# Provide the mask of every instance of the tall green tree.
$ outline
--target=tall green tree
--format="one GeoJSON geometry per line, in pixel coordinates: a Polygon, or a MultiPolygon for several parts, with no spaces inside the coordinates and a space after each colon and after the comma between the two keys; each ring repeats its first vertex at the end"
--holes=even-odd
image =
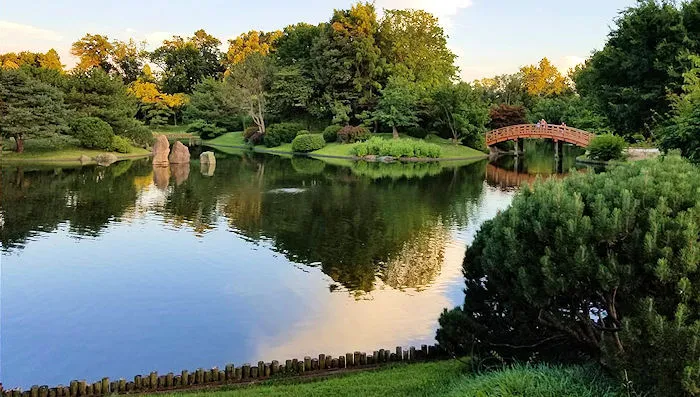
{"type": "Polygon", "coordinates": [[[373,108],[376,103],[380,89],[384,63],[376,39],[379,26],[374,5],[367,3],[357,3],[348,10],[336,10],[329,24],[324,26],[323,32],[315,42],[312,51],[314,80],[319,87],[320,101],[325,104],[326,115],[337,101],[351,107],[351,115],[356,118],[366,117],[366,112],[373,108]]]}
{"type": "Polygon", "coordinates": [[[241,62],[231,66],[229,75],[225,80],[225,84],[228,86],[227,91],[236,107],[247,114],[253,121],[258,128],[259,132],[264,134],[266,129],[265,120],[268,111],[267,106],[267,99],[272,71],[271,59],[258,53],[253,53],[248,56],[241,62]]]}
{"type": "Polygon", "coordinates": [[[683,81],[681,75],[685,67],[683,54],[700,44],[697,32],[689,36],[685,23],[698,28],[697,18],[684,20],[683,12],[690,13],[698,8],[697,1],[681,4],[682,10],[673,3],[644,0],[620,14],[604,48],[594,53],[583,68],[573,75],[578,92],[583,96],[592,98],[610,122],[615,132],[622,135],[630,135],[642,132],[648,134],[660,117],[669,111],[670,103],[667,97],[668,91],[678,94],[683,81]]]}
{"type": "Polygon", "coordinates": [[[218,78],[225,71],[221,63],[222,55],[218,48],[221,43],[218,39],[208,34],[203,30],[198,30],[192,37],[184,38],[176,35],[170,40],[165,40],[162,46],[152,52],[150,56],[150,60],[162,68],[162,79],[161,83],[163,91],[169,94],[184,93],[191,93],[195,86],[206,78],[218,78]]]}
{"type": "Polygon", "coordinates": [[[110,75],[100,68],[94,68],[87,71],[74,73],[67,79],[65,90],[65,102],[74,115],[80,117],[97,117],[108,123],[112,128],[115,134],[127,137],[136,143],[142,145],[150,144],[153,139],[152,134],[135,118],[138,111],[138,101],[136,97],[129,94],[127,87],[119,76],[110,75]]]}
{"type": "Polygon", "coordinates": [[[429,105],[429,114],[433,119],[435,128],[449,133],[455,143],[461,142],[469,147],[480,148],[484,146],[484,135],[489,118],[489,112],[488,105],[483,102],[477,90],[467,83],[462,82],[455,84],[447,84],[439,87],[433,91],[429,105]]]}
{"type": "Polygon", "coordinates": [[[16,151],[21,153],[24,149],[24,140],[31,138],[48,138],[60,134],[66,129],[65,112],[62,92],[58,89],[33,78],[21,71],[0,69],[0,133],[3,138],[14,138],[16,145],[16,151]]]}
{"type": "Polygon", "coordinates": [[[456,56],[447,46],[447,37],[437,18],[424,10],[404,9],[406,10],[385,10],[378,32],[378,44],[390,70],[394,74],[402,74],[419,84],[426,87],[432,87],[450,82],[456,76],[457,68],[454,64],[456,56]]]}
{"type": "Polygon", "coordinates": [[[393,138],[399,139],[398,127],[405,127],[414,126],[418,124],[417,105],[419,97],[415,83],[411,82],[404,77],[392,76],[389,80],[386,87],[381,91],[381,96],[378,102],[376,110],[373,113],[373,119],[392,128],[393,138]]]}
{"type": "Polygon", "coordinates": [[[242,120],[244,116],[241,112],[231,92],[231,85],[226,82],[211,78],[207,78],[196,86],[192,94],[190,94],[190,100],[183,111],[183,116],[185,121],[190,123],[199,120],[204,120],[208,122],[213,123],[218,127],[224,128],[230,131],[237,131],[243,128],[242,120]]]}

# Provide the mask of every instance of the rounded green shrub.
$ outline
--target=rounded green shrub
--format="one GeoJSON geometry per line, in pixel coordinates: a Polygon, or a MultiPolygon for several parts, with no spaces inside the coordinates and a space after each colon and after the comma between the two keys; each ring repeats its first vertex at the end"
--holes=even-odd
{"type": "Polygon", "coordinates": [[[284,122],[270,125],[266,128],[265,135],[276,135],[281,143],[291,143],[297,135],[298,132],[305,129],[303,125],[299,123],[289,122],[284,122]]]}
{"type": "Polygon", "coordinates": [[[271,148],[280,146],[282,143],[281,139],[279,135],[270,133],[268,131],[263,137],[263,142],[266,147],[271,148]]]}
{"type": "Polygon", "coordinates": [[[207,140],[213,139],[224,134],[227,131],[223,128],[217,127],[214,123],[210,123],[200,119],[201,120],[196,120],[189,125],[186,132],[192,133],[197,135],[201,138],[207,140]]]}
{"type": "Polygon", "coordinates": [[[322,135],[318,134],[307,134],[297,136],[292,142],[292,150],[295,152],[305,153],[313,151],[318,150],[324,147],[326,143],[322,135]]]}
{"type": "Polygon", "coordinates": [[[338,141],[338,132],[344,127],[337,125],[330,125],[324,129],[323,134],[324,140],[329,143],[338,141]]]}
{"type": "Polygon", "coordinates": [[[128,139],[121,136],[113,136],[111,146],[111,150],[121,153],[129,153],[132,151],[132,147],[131,143],[128,139]]]}
{"type": "Polygon", "coordinates": [[[621,137],[609,134],[596,136],[590,143],[588,147],[589,157],[594,160],[603,161],[617,160],[623,158],[623,151],[626,146],[625,140],[621,137]]]}
{"type": "Polygon", "coordinates": [[[114,134],[112,128],[109,124],[98,118],[94,117],[82,117],[74,120],[70,123],[72,134],[75,137],[79,140],[81,147],[107,150],[111,150],[114,134]]]}
{"type": "Polygon", "coordinates": [[[349,125],[341,128],[337,133],[338,140],[339,140],[343,143],[353,143],[358,142],[365,141],[370,138],[370,134],[368,130],[363,126],[351,126],[349,125]]]}
{"type": "Polygon", "coordinates": [[[297,132],[297,136],[302,135],[312,134],[311,133],[309,130],[301,130],[297,132]]]}

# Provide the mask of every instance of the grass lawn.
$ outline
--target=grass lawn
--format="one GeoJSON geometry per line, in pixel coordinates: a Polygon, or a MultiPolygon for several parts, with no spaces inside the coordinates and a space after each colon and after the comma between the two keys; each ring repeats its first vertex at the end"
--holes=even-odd
{"type": "Polygon", "coordinates": [[[430,363],[407,365],[398,364],[384,369],[354,373],[327,378],[308,381],[280,379],[242,388],[232,388],[215,391],[205,391],[171,394],[178,397],[299,396],[311,397],[356,396],[444,396],[514,397],[518,396],[557,397],[561,396],[584,397],[617,397],[622,395],[600,372],[588,367],[518,367],[477,375],[469,372],[466,365],[456,360],[430,363]]]}
{"type": "MultiPolygon", "coordinates": [[[[4,151],[0,157],[0,161],[17,162],[40,162],[44,161],[49,162],[78,162],[80,157],[84,155],[92,158],[99,154],[108,153],[103,150],[88,149],[77,147],[70,147],[54,151],[34,151],[26,150],[22,153],[4,151]]],[[[142,148],[132,147],[132,152],[125,154],[115,152],[111,152],[119,158],[126,158],[142,156],[148,156],[151,152],[142,148]]]]}
{"type": "MultiPolygon", "coordinates": [[[[424,139],[428,142],[440,145],[442,149],[442,159],[477,158],[482,158],[486,156],[483,152],[465,146],[452,144],[449,140],[432,135],[424,139]]],[[[323,148],[309,154],[316,155],[346,157],[354,157],[351,152],[354,145],[352,144],[329,143],[323,148]]],[[[205,144],[220,145],[245,146],[246,144],[243,138],[242,132],[233,132],[225,134],[214,139],[205,142],[205,144]]],[[[292,153],[291,144],[285,144],[281,146],[273,148],[266,148],[263,146],[257,146],[255,150],[262,151],[272,151],[277,152],[292,153]]],[[[392,139],[392,134],[373,134],[373,136],[378,136],[387,139],[392,139]]],[[[411,139],[417,139],[405,135],[401,135],[402,138],[411,139]]]]}

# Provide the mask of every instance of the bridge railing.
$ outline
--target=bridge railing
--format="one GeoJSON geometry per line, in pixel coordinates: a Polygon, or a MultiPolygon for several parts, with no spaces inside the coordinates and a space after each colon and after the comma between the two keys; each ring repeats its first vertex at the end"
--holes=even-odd
{"type": "Polygon", "coordinates": [[[486,142],[488,146],[501,142],[518,139],[527,138],[534,138],[559,140],[581,146],[586,147],[595,135],[586,131],[567,126],[557,125],[550,125],[520,124],[501,128],[487,133],[486,136],[486,142]]]}

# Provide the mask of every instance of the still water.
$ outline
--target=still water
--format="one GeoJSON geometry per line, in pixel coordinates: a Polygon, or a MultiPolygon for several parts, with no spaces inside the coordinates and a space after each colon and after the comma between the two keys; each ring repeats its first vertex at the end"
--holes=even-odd
{"type": "Polygon", "coordinates": [[[440,311],[461,304],[463,284],[461,267],[465,249],[482,223],[509,205],[518,185],[536,173],[552,173],[557,166],[534,158],[506,164],[407,164],[325,163],[314,159],[219,153],[215,169],[200,168],[200,163],[154,170],[147,160],[121,162],[108,167],[48,168],[26,166],[2,168],[0,215],[1,269],[0,380],[6,387],[67,384],[71,379],[127,378],[157,369],[160,373],[265,360],[295,358],[322,353],[338,355],[353,351],[433,343],[440,311]]]}

